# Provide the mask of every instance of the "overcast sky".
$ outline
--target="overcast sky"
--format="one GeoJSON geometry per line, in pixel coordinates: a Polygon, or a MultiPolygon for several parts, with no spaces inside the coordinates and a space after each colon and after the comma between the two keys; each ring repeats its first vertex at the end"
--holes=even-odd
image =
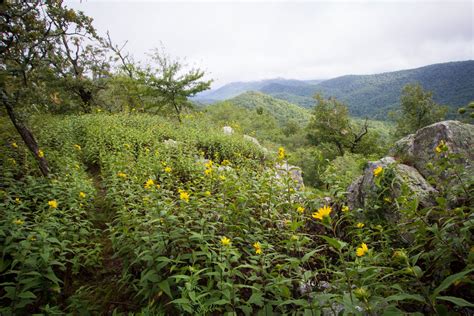
{"type": "Polygon", "coordinates": [[[206,70],[214,81],[214,88],[232,81],[248,81],[279,77],[295,79],[325,79],[347,74],[367,74],[411,68],[443,62],[474,59],[474,1],[447,1],[441,2],[411,1],[266,1],[111,1],[84,0],[80,1],[66,1],[68,6],[81,10],[94,19],[94,24],[102,35],[109,30],[115,42],[120,43],[128,40],[127,49],[139,60],[145,60],[148,52],[162,43],[170,55],[186,58],[187,62],[206,70]]]}

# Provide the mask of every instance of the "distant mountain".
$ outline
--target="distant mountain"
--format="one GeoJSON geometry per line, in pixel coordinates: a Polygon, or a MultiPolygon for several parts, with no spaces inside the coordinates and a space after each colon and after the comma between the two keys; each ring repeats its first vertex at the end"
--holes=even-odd
{"type": "Polygon", "coordinates": [[[244,92],[253,90],[262,92],[279,99],[305,107],[310,107],[314,105],[313,94],[320,93],[326,97],[333,96],[346,103],[352,115],[361,117],[366,116],[382,119],[386,118],[387,111],[399,105],[401,90],[407,84],[416,82],[421,84],[424,89],[432,91],[434,100],[438,103],[450,106],[452,112],[474,100],[474,60],[436,64],[419,68],[371,75],[348,75],[323,81],[315,80],[295,80],[277,79],[248,82],[231,83],[216,90],[209,91],[198,96],[196,100],[205,103],[209,103],[234,97],[244,92]]]}
{"type": "MultiPolygon", "coordinates": [[[[235,82],[227,84],[217,89],[208,90],[201,93],[192,99],[195,101],[203,103],[211,103],[232,98],[248,91],[260,91],[269,94],[267,90],[278,90],[278,87],[292,91],[293,88],[298,90],[305,86],[311,87],[321,81],[317,80],[313,80],[307,83],[306,81],[286,79],[277,78],[275,79],[271,79],[258,81],[244,82],[235,82]]],[[[275,91],[279,93],[283,91],[275,91]]]]}
{"type": "Polygon", "coordinates": [[[249,109],[256,109],[261,108],[265,112],[270,114],[275,117],[276,121],[282,124],[286,124],[290,120],[303,124],[308,122],[310,115],[310,111],[299,106],[283,100],[277,99],[263,93],[251,91],[252,92],[246,92],[227,101],[237,106],[249,109]]]}

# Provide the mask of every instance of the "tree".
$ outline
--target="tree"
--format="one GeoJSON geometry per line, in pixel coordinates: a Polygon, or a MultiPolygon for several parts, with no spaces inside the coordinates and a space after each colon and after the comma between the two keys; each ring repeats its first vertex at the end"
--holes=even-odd
{"type": "Polygon", "coordinates": [[[156,64],[154,68],[150,67],[141,74],[144,82],[149,89],[149,96],[154,98],[155,104],[162,108],[168,108],[175,112],[180,124],[181,122],[181,114],[184,108],[191,106],[191,102],[187,99],[203,91],[209,89],[212,80],[207,81],[202,79],[205,74],[202,70],[195,68],[187,70],[185,65],[178,60],[174,60],[160,50],[156,49],[151,56],[153,60],[156,64]]]}
{"type": "Polygon", "coordinates": [[[415,132],[419,129],[444,119],[447,112],[447,107],[441,106],[435,103],[432,98],[432,92],[425,91],[420,84],[408,84],[403,88],[400,103],[401,106],[400,113],[396,121],[397,122],[396,131],[396,136],[404,136],[415,132]]]}
{"type": "MultiPolygon", "coordinates": [[[[3,4],[0,13],[0,28],[2,32],[0,39],[0,91],[3,105],[12,123],[35,158],[43,175],[47,176],[49,172],[48,163],[31,130],[27,127],[25,118],[33,107],[37,109],[45,108],[52,103],[60,103],[57,90],[68,86],[59,84],[61,80],[67,78],[71,85],[84,90],[86,94],[92,92],[84,86],[82,81],[86,81],[86,69],[93,70],[84,66],[82,59],[86,56],[82,49],[77,46],[72,56],[74,64],[64,62],[64,45],[69,45],[68,39],[71,35],[76,37],[72,42],[80,46],[77,36],[85,35],[92,31],[89,18],[70,9],[63,7],[61,1],[44,2],[40,1],[24,2],[3,4]],[[77,66],[76,76],[66,76],[73,70],[77,66]]],[[[64,88],[61,92],[71,92],[64,88]]]]}
{"type": "Polygon", "coordinates": [[[307,136],[310,142],[316,145],[324,143],[333,143],[337,148],[340,155],[344,155],[345,149],[353,153],[357,152],[357,148],[368,131],[368,124],[367,119],[361,126],[357,126],[350,121],[348,110],[347,106],[333,98],[325,99],[319,93],[314,97],[317,103],[314,109],[310,122],[307,127],[307,136]]]}

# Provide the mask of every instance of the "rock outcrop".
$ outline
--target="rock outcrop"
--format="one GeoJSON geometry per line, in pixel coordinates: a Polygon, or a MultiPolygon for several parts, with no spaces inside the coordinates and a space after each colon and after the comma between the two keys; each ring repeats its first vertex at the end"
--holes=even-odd
{"type": "Polygon", "coordinates": [[[399,140],[389,152],[389,155],[394,157],[401,162],[415,167],[425,178],[431,176],[432,174],[427,165],[437,158],[436,148],[443,140],[448,148],[450,153],[454,153],[458,154],[462,157],[458,163],[462,163],[472,171],[472,162],[474,159],[474,126],[457,121],[450,120],[437,123],[430,125],[419,130],[414,134],[409,135],[399,140]]]}
{"type": "MultiPolygon", "coordinates": [[[[436,181],[427,181],[434,175],[432,169],[428,168],[429,163],[434,164],[444,153],[439,153],[439,146],[442,140],[447,147],[447,152],[459,154],[454,163],[463,164],[466,178],[473,175],[472,164],[474,157],[474,126],[456,121],[443,121],[423,128],[418,131],[399,140],[389,152],[390,156],[374,162],[369,162],[362,176],[355,180],[348,188],[348,203],[351,208],[363,208],[367,205],[373,203],[380,193],[375,182],[374,170],[379,166],[384,170],[392,170],[394,181],[388,185],[388,190],[385,194],[391,198],[399,197],[403,188],[407,188],[411,198],[416,198],[422,207],[432,206],[435,202],[435,197],[438,192],[436,186],[436,181]]],[[[445,172],[444,177],[452,181],[444,185],[454,187],[459,179],[448,177],[445,172]]],[[[383,214],[386,219],[393,218],[392,214],[383,214]]]]}
{"type": "Polygon", "coordinates": [[[300,167],[294,166],[285,162],[281,164],[277,163],[275,166],[276,172],[275,178],[279,180],[282,179],[286,178],[286,176],[289,176],[293,182],[292,187],[293,187],[297,190],[302,190],[304,187],[304,183],[302,175],[302,171],[300,167]]]}

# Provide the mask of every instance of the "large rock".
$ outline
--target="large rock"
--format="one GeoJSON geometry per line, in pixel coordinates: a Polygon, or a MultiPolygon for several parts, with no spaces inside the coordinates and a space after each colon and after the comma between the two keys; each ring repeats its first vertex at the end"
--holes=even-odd
{"type": "Polygon", "coordinates": [[[466,169],[469,169],[472,175],[472,162],[474,158],[474,125],[464,123],[450,120],[436,123],[423,128],[412,134],[398,141],[388,154],[394,157],[399,161],[413,166],[426,178],[432,175],[430,170],[427,166],[429,162],[433,162],[438,158],[435,149],[441,141],[444,141],[448,147],[450,153],[460,154],[462,158],[456,162],[464,164],[466,169]]]}
{"type": "Polygon", "coordinates": [[[302,175],[302,171],[300,167],[294,166],[285,162],[281,164],[277,163],[275,166],[276,171],[276,175],[275,176],[277,180],[281,180],[289,176],[293,182],[296,189],[297,190],[302,190],[304,187],[304,183],[302,175]]]}
{"type": "Polygon", "coordinates": [[[224,133],[224,134],[228,135],[232,135],[234,132],[233,128],[230,126],[224,126],[222,129],[224,133]]]}
{"type": "MultiPolygon", "coordinates": [[[[369,162],[362,176],[353,182],[348,189],[348,204],[351,209],[365,208],[368,205],[373,205],[374,201],[379,198],[380,191],[375,184],[374,170],[379,167],[383,167],[384,172],[392,168],[394,180],[389,187],[389,191],[385,195],[392,199],[399,197],[402,193],[403,187],[407,188],[412,198],[416,197],[422,207],[432,206],[434,202],[434,196],[437,192],[424,178],[415,168],[407,165],[397,163],[393,157],[385,157],[378,161],[369,162]]],[[[388,214],[380,214],[388,220],[397,218],[397,214],[388,214]]]]}

